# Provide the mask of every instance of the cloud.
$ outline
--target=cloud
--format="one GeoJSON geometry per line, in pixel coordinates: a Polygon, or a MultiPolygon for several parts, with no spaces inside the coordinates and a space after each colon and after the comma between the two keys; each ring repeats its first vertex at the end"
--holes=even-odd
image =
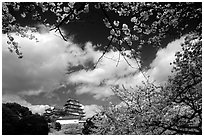
{"type": "Polygon", "coordinates": [[[69,61],[69,66],[67,67],[72,68],[70,67],[81,65],[86,68],[88,64],[88,62],[96,62],[99,57],[101,56],[101,52],[100,51],[96,51],[92,45],[91,42],[87,42],[86,44],[85,42],[85,46],[83,51],[82,48],[76,44],[73,43],[69,44],[69,46],[67,50],[66,50],[69,61]]]}
{"type": "Polygon", "coordinates": [[[49,29],[49,27],[43,24],[38,24],[36,27],[38,32],[41,34],[45,34],[50,32],[49,29]]]}
{"type": "MultiPolygon", "coordinates": [[[[28,39],[19,37],[15,37],[21,47],[21,51],[23,52],[24,58],[18,59],[15,54],[8,52],[7,45],[6,46],[7,37],[3,34],[2,61],[2,84],[3,94],[7,93],[25,96],[34,96],[44,92],[48,93],[56,89],[62,81],[65,81],[69,84],[74,84],[76,87],[76,94],[91,94],[96,99],[102,99],[114,95],[110,87],[124,84],[126,88],[133,87],[136,85],[142,85],[142,83],[145,79],[138,69],[137,63],[132,59],[126,58],[133,68],[132,68],[121,55],[118,61],[119,55],[117,51],[112,51],[107,52],[97,65],[97,67],[93,70],[88,70],[82,69],[76,70],[65,77],[65,73],[75,67],[81,66],[84,68],[89,68],[91,64],[95,64],[104,52],[96,50],[94,45],[90,42],[85,43],[84,49],[70,40],[66,42],[58,36],[56,36],[52,33],[47,33],[47,29],[45,26],[39,25],[39,31],[43,33],[35,34],[40,42],[37,43],[28,39]]],[[[166,48],[160,49],[157,53],[155,58],[150,65],[150,69],[143,72],[147,75],[149,75],[152,80],[156,80],[158,83],[165,82],[171,73],[172,66],[169,63],[175,59],[174,53],[181,49],[180,43],[184,41],[184,36],[182,38],[169,43],[166,48]]],[[[125,53],[130,54],[128,50],[125,53]]]]}
{"type": "Polygon", "coordinates": [[[31,104],[21,97],[13,94],[6,94],[2,96],[2,103],[14,103],[14,102],[19,104],[25,107],[28,107],[30,111],[31,110],[35,115],[35,113],[42,114],[44,113],[46,109],[50,107],[49,105],[33,105],[31,104]]]}
{"type": "Polygon", "coordinates": [[[84,108],[85,113],[86,117],[84,118],[89,118],[96,114],[100,112],[101,108],[100,106],[93,104],[91,105],[85,105],[84,108]]]}
{"type": "Polygon", "coordinates": [[[105,85],[106,86],[96,86],[91,84],[87,85],[89,84],[84,84],[82,85],[78,85],[76,89],[76,94],[89,94],[94,95],[92,96],[96,99],[102,99],[108,97],[112,95],[114,95],[112,91],[109,86],[105,85]]]}
{"type": "Polygon", "coordinates": [[[52,91],[52,89],[65,79],[65,75],[67,66],[67,57],[66,48],[69,43],[67,43],[58,37],[52,34],[35,34],[39,41],[38,44],[34,41],[28,39],[15,36],[15,41],[19,42],[20,49],[23,53],[23,59],[18,59],[16,54],[8,51],[6,42],[8,38],[3,34],[2,42],[3,46],[2,47],[2,85],[3,93],[7,92],[24,95],[38,95],[43,92],[47,92],[52,91]]]}
{"type": "MultiPolygon", "coordinates": [[[[119,53],[119,52],[110,51],[105,54],[105,56],[99,62],[94,70],[81,70],[74,72],[69,75],[67,79],[68,83],[72,83],[77,84],[76,93],[79,94],[83,94],[87,93],[92,94],[95,99],[101,99],[114,95],[110,87],[116,85],[121,84],[120,82],[126,77],[130,77],[135,74],[134,73],[138,72],[137,66],[134,62],[133,60],[127,58],[128,62],[133,66],[136,68],[131,68],[127,63],[124,58],[120,58],[118,66],[116,66],[118,61],[119,53]]],[[[76,48],[74,48],[74,50],[70,53],[75,53],[75,64],[73,63],[72,65],[84,65],[87,60],[91,60],[93,64],[97,62],[100,57],[103,53],[102,51],[96,51],[91,43],[87,43],[85,46],[85,50],[80,50],[76,48]],[[80,56],[83,55],[83,58],[80,56]]],[[[127,54],[130,54],[130,51],[126,51],[127,54]]]]}
{"type": "MultiPolygon", "coordinates": [[[[134,68],[131,68],[124,59],[121,57],[120,61],[118,66],[116,67],[118,60],[118,52],[110,51],[101,59],[95,70],[80,70],[70,74],[67,80],[69,82],[77,84],[76,93],[79,94],[92,94],[95,99],[102,99],[114,95],[110,87],[119,85],[120,88],[122,84],[127,88],[134,87],[137,85],[142,85],[142,81],[146,80],[141,72],[138,71],[137,63],[132,59],[127,59],[128,61],[134,68]]],[[[151,80],[155,80],[158,83],[163,83],[167,80],[169,75],[171,75],[171,71],[172,67],[170,64],[175,58],[175,54],[178,50],[182,50],[180,44],[184,41],[184,37],[180,38],[168,44],[165,48],[161,49],[157,52],[156,57],[150,65],[150,69],[144,71],[144,75],[149,75],[151,80]]],[[[95,51],[93,46],[89,43],[86,47],[84,51],[74,49],[76,54],[75,59],[79,61],[77,61],[77,65],[84,65],[85,60],[89,58],[95,63],[102,53],[103,52],[95,51]],[[84,58],[80,58],[82,54],[84,58]]],[[[131,53],[129,51],[125,51],[128,53],[131,53]]]]}
{"type": "Polygon", "coordinates": [[[184,40],[185,36],[182,37],[168,44],[166,48],[161,49],[156,53],[156,57],[152,62],[150,65],[151,68],[147,71],[147,74],[151,76],[152,79],[158,81],[156,82],[162,83],[166,82],[166,81],[171,74],[172,74],[171,71],[173,67],[173,66],[169,64],[172,63],[175,59],[175,54],[176,52],[181,50],[182,49],[180,45],[184,42],[184,40]]]}
{"type": "Polygon", "coordinates": [[[45,112],[45,110],[51,107],[48,105],[30,105],[32,106],[26,106],[33,112],[31,113],[35,113],[33,114],[37,113],[41,115],[45,112]]]}

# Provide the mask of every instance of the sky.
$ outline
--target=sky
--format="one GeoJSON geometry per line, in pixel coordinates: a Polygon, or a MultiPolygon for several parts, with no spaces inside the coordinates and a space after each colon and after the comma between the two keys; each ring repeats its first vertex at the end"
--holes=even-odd
{"type": "MultiPolygon", "coordinates": [[[[103,52],[97,49],[97,44],[105,45],[108,41],[104,39],[105,32],[103,33],[104,28],[102,28],[96,23],[85,21],[81,27],[75,26],[64,27],[63,31],[71,34],[67,41],[64,41],[56,32],[49,32],[45,26],[41,24],[35,24],[39,27],[38,32],[34,33],[39,42],[13,35],[16,41],[19,43],[20,49],[23,53],[23,58],[19,60],[15,53],[9,53],[7,42],[8,39],[6,35],[2,34],[2,102],[16,102],[31,109],[35,113],[43,113],[45,109],[51,106],[62,107],[68,98],[72,98],[77,99],[84,105],[84,109],[88,118],[100,110],[101,106],[106,105],[110,102],[117,104],[121,101],[116,97],[110,87],[119,86],[120,89],[123,84],[127,89],[141,84],[145,79],[141,72],[138,71],[137,63],[132,59],[128,59],[128,62],[134,67],[130,67],[125,60],[121,57],[120,62],[117,64],[119,53],[111,50],[102,58],[95,69],[91,70],[90,67],[98,61],[103,52]],[[93,29],[88,28],[93,26],[93,29]]],[[[180,45],[184,40],[184,35],[183,37],[176,39],[165,44],[157,51],[152,49],[152,47],[146,48],[143,53],[144,58],[140,59],[149,68],[144,70],[145,74],[150,76],[151,80],[161,84],[165,83],[168,77],[171,73],[172,66],[170,64],[175,58],[175,53],[182,49],[180,45]]],[[[87,18],[94,20],[98,18],[96,15],[91,15],[87,18]]],[[[129,50],[124,51],[129,54],[129,50]]]]}
{"type": "MultiPolygon", "coordinates": [[[[90,40],[83,44],[85,47],[83,51],[79,45],[70,40],[66,42],[59,37],[52,33],[35,33],[36,37],[38,38],[39,42],[15,36],[15,38],[18,42],[24,57],[18,60],[17,55],[8,51],[6,42],[8,38],[4,35],[2,35],[2,40],[3,44],[2,51],[2,91],[3,93],[2,98],[3,102],[17,102],[30,108],[34,112],[43,113],[44,110],[50,106],[62,106],[69,97],[78,99],[83,104],[88,115],[92,114],[102,105],[107,105],[107,102],[111,101],[119,103],[110,87],[124,84],[126,88],[134,87],[136,85],[141,85],[142,80],[145,80],[142,74],[138,71],[136,61],[129,59],[128,60],[134,68],[130,67],[122,57],[117,67],[118,52],[111,51],[107,53],[94,70],[76,69],[72,69],[82,65],[82,68],[88,68],[90,63],[96,63],[98,59],[102,54],[102,51],[98,51],[94,49],[94,46],[90,40]],[[74,72],[66,74],[70,69],[74,72]]],[[[180,44],[184,39],[183,37],[168,44],[165,48],[158,50],[155,59],[150,63],[150,68],[144,72],[150,76],[152,80],[156,80],[156,82],[161,83],[167,80],[168,77],[171,73],[172,66],[169,64],[174,61],[175,55],[174,57],[175,52],[181,49],[180,44]]],[[[127,55],[130,51],[126,51],[127,55]]]]}

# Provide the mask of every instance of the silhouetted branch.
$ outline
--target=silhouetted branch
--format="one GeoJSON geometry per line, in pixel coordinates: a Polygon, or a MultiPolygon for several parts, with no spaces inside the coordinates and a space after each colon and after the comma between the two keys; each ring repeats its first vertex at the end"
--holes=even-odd
{"type": "Polygon", "coordinates": [[[127,64],[132,68],[136,69],[138,68],[133,67],[128,61],[125,57],[126,56],[122,55],[127,64]]]}
{"type": "Polygon", "coordinates": [[[105,49],[103,53],[99,58],[93,68],[94,70],[100,61],[104,56],[108,50],[108,49],[110,46],[114,37],[112,37],[105,49]]]}
{"type": "MultiPolygon", "coordinates": [[[[115,62],[119,62],[117,61],[119,60],[113,59],[114,55],[112,58],[105,56],[103,57],[111,60],[115,62]]],[[[120,62],[121,62],[121,61],[120,60],[120,62]]]]}
{"type": "Polygon", "coordinates": [[[64,41],[68,41],[67,40],[62,33],[60,28],[58,27],[57,29],[59,32],[64,41]]]}

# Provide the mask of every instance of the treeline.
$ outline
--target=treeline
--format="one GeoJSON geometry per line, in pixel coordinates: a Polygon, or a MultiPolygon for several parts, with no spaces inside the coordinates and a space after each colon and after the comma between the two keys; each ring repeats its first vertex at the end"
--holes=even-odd
{"type": "Polygon", "coordinates": [[[47,121],[46,120],[44,117],[45,116],[41,116],[38,114],[32,114],[32,112],[26,107],[20,105],[16,103],[5,103],[7,104],[2,104],[2,134],[5,135],[48,135],[49,130],[47,121]]]}
{"type": "Polygon", "coordinates": [[[32,112],[26,107],[20,105],[16,103],[10,103],[2,104],[2,134],[5,135],[47,135],[52,132],[61,130],[61,124],[55,121],[60,117],[69,116],[70,116],[71,112],[75,111],[79,113],[78,118],[81,118],[85,116],[83,110],[84,109],[79,109],[81,106],[77,100],[69,99],[66,104],[65,104],[63,109],[59,108],[55,108],[51,109],[52,108],[47,109],[43,115],[36,114],[32,114],[32,112]],[[78,112],[76,108],[76,110],[71,110],[69,109],[74,101],[77,106],[76,102],[78,102],[78,112]],[[73,102],[70,105],[69,102],[73,102]]]}

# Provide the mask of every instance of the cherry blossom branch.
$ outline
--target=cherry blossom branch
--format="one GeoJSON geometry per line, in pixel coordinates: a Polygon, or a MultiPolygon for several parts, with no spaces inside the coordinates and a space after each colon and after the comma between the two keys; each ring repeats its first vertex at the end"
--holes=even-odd
{"type": "MultiPolygon", "coordinates": [[[[116,33],[116,29],[113,24],[110,18],[106,12],[102,4],[101,5],[101,9],[103,13],[108,20],[108,22],[109,22],[111,26],[114,30],[116,33]]],[[[144,77],[147,81],[149,84],[149,80],[146,76],[142,70],[142,69],[136,57],[134,55],[133,57],[137,64],[140,71],[144,77]]],[[[134,68],[128,61],[122,53],[122,55],[123,57],[127,63],[130,67],[134,68]]],[[[126,45],[129,47],[130,51],[132,49],[127,43],[126,41],[126,45]]],[[[119,46],[121,47],[120,43],[119,46]]],[[[121,52],[121,50],[118,51],[121,52]]],[[[119,37],[121,37],[120,35],[119,37]]]]}

